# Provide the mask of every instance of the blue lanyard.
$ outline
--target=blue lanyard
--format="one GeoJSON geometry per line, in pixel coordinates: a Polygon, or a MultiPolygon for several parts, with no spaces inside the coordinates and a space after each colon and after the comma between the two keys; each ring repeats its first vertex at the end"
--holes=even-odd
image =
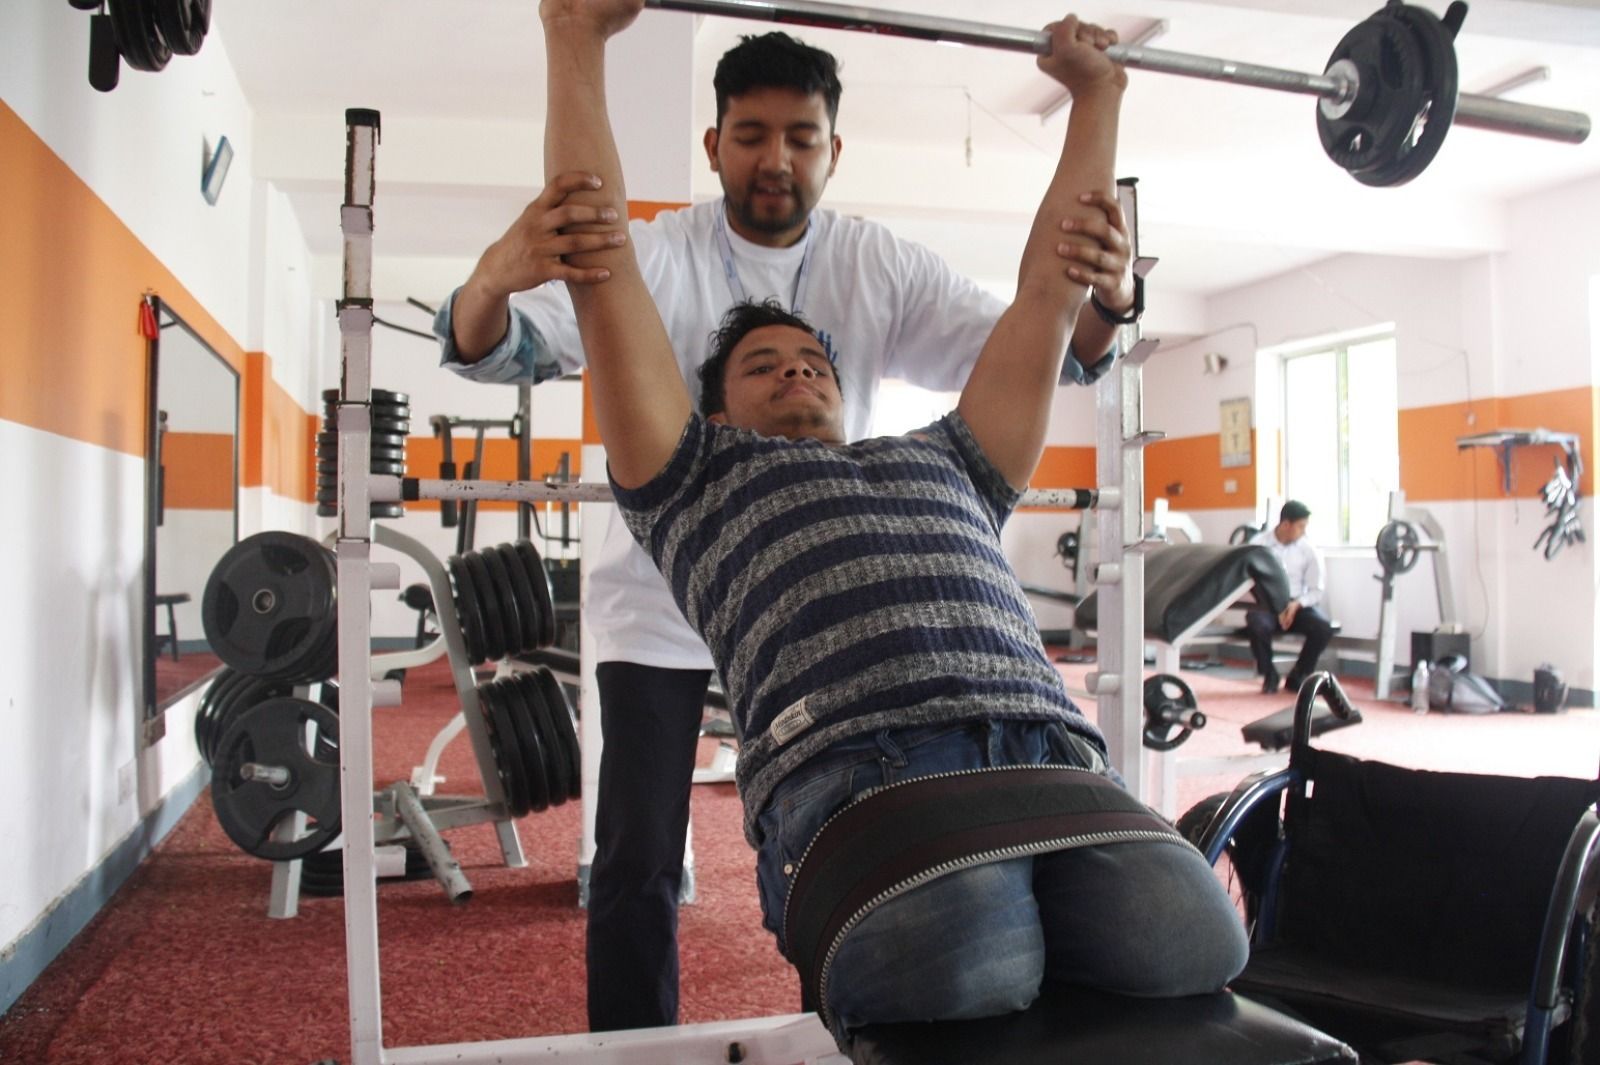
{"type": "MultiPolygon", "coordinates": [[[[715,232],[727,282],[735,303],[748,302],[749,296],[739,276],[726,223],[726,199],[718,203],[715,221],[715,232]]],[[[808,284],[813,246],[812,239],[814,231],[808,222],[800,264],[797,272],[789,311],[800,316],[808,284]]]]}

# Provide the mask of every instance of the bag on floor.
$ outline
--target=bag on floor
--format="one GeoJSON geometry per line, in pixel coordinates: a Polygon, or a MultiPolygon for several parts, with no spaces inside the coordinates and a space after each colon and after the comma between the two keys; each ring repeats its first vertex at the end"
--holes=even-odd
{"type": "Polygon", "coordinates": [[[1465,659],[1458,654],[1441,658],[1429,675],[1428,688],[1429,709],[1448,712],[1476,714],[1496,713],[1506,709],[1507,703],[1486,679],[1467,670],[1465,659]]]}

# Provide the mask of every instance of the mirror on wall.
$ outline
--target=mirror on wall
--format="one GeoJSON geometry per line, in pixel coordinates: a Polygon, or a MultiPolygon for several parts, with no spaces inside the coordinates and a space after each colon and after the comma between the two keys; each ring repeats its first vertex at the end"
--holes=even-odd
{"type": "Polygon", "coordinates": [[[150,297],[158,334],[149,343],[149,395],[147,407],[147,486],[145,656],[145,735],[148,743],[162,735],[162,712],[173,702],[207,681],[222,664],[206,644],[201,618],[201,602],[207,578],[218,559],[238,540],[238,517],[240,382],[238,372],[160,299],[150,297]]]}

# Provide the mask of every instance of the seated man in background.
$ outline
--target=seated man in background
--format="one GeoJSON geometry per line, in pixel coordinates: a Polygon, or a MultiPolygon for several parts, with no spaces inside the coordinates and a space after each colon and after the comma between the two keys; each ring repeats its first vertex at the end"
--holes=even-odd
{"type": "MultiPolygon", "coordinates": [[[[620,224],[626,197],[605,103],[604,42],[633,22],[644,0],[542,0],[549,78],[545,173],[582,221],[603,217],[615,243],[550,267],[599,271],[572,292],[615,497],[627,525],[669,581],[679,607],[713,652],[741,739],[738,780],[767,926],[780,935],[790,881],[805,851],[832,813],[866,790],[913,778],[1006,766],[1064,766],[1049,787],[1108,787],[1104,739],[1069,700],[1000,544],[1000,530],[1040,458],[1067,338],[1091,287],[1107,283],[1109,231],[1124,225],[1111,188],[1117,126],[1126,73],[1103,54],[1115,36],[1071,17],[1050,26],[1052,52],[1039,65],[1074,94],[1064,150],[1025,247],[1016,298],[984,344],[955,412],[914,434],[847,443],[831,346],[805,321],[770,303],[736,306],[714,339],[701,413],[694,412],[671,345],[620,224]]],[[[835,952],[823,1008],[842,1046],[865,1023],[987,1016],[1027,1007],[1046,978],[1146,996],[1218,991],[1245,965],[1244,928],[1202,856],[1173,833],[1152,831],[1111,842],[968,865],[896,895],[853,926],[835,952]]]]}
{"type": "Polygon", "coordinates": [[[1303,645],[1296,662],[1286,678],[1290,691],[1297,691],[1307,676],[1314,670],[1333,633],[1331,622],[1319,608],[1324,598],[1324,567],[1320,554],[1305,536],[1311,512],[1305,503],[1290,499],[1282,507],[1277,525],[1256,534],[1249,543],[1268,547],[1281,564],[1287,576],[1291,599],[1283,611],[1277,614],[1266,608],[1251,608],[1246,615],[1250,646],[1263,681],[1263,693],[1272,694],[1280,689],[1280,677],[1273,662],[1271,642],[1276,634],[1288,632],[1303,635],[1303,645]]]}

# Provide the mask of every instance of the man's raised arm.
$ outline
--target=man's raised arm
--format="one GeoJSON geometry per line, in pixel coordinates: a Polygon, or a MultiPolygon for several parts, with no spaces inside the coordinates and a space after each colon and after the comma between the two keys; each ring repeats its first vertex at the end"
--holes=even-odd
{"type": "Polygon", "coordinates": [[[1071,90],[1073,101],[1062,155],[1034,221],[1022,258],[1016,300],[995,325],[963,390],[958,408],[988,458],[1015,488],[1025,488],[1042,454],[1054,390],[1060,378],[1062,353],[1091,286],[1113,283],[1102,242],[1120,238],[1115,232],[1114,162],[1121,97],[1126,85],[1126,72],[1103,54],[1116,35],[1069,17],[1050,26],[1052,53],[1039,59],[1039,67],[1071,90]]]}
{"type": "Polygon", "coordinates": [[[582,171],[597,178],[570,194],[567,202],[614,210],[615,245],[605,250],[566,256],[572,266],[609,270],[610,278],[601,284],[571,286],[574,308],[585,351],[597,420],[613,478],[624,487],[639,487],[660,471],[670,459],[692,410],[689,398],[659,314],[642,279],[633,249],[625,244],[627,204],[620,162],[606,110],[604,59],[606,40],[632,23],[644,0],[542,0],[539,8],[546,41],[548,97],[544,158],[546,178],[582,171]]]}

